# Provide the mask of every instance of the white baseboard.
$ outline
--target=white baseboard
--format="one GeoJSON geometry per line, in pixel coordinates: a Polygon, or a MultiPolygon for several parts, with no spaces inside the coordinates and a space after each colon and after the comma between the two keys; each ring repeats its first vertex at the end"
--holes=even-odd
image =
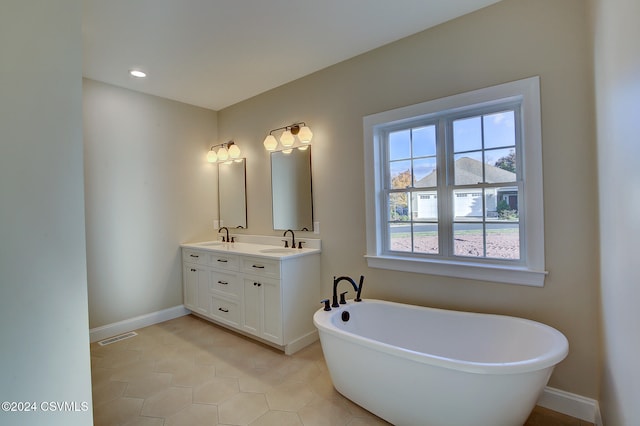
{"type": "Polygon", "coordinates": [[[315,330],[293,341],[284,347],[284,351],[286,355],[291,355],[300,350],[313,343],[319,339],[319,335],[317,330],[315,330]]]}
{"type": "Polygon", "coordinates": [[[179,305],[173,307],[132,318],[114,323],[90,329],[90,341],[93,342],[148,326],[186,315],[190,313],[183,305],[179,305]]]}
{"type": "Polygon", "coordinates": [[[538,405],[573,417],[593,423],[597,426],[602,426],[602,421],[599,408],[598,401],[593,399],[550,387],[546,387],[538,401],[538,405]]]}

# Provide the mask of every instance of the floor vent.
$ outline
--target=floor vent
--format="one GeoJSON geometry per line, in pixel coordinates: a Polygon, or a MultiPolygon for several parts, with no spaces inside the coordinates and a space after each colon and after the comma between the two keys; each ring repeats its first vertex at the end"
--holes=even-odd
{"type": "Polygon", "coordinates": [[[103,346],[107,345],[126,339],[136,336],[137,336],[137,333],[133,332],[129,332],[124,334],[112,337],[98,342],[99,345],[103,346]]]}

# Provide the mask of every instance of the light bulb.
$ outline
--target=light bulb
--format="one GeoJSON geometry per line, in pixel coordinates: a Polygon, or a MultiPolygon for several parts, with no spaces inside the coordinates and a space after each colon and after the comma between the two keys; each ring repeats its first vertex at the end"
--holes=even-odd
{"type": "Polygon", "coordinates": [[[239,148],[236,144],[232,144],[234,145],[230,145],[228,149],[229,157],[232,159],[236,159],[239,157],[240,157],[241,152],[239,148]]]}
{"type": "Polygon", "coordinates": [[[225,161],[228,159],[229,155],[229,154],[226,148],[224,146],[220,148],[217,153],[218,159],[221,161],[225,161]]]}
{"type": "Polygon", "coordinates": [[[147,74],[143,71],[136,69],[131,69],[129,72],[130,75],[137,78],[143,78],[147,76],[147,74]]]}
{"type": "Polygon", "coordinates": [[[286,149],[281,152],[284,154],[288,154],[292,153],[293,149],[286,149]]]}
{"type": "Polygon", "coordinates": [[[210,150],[207,155],[207,161],[211,163],[215,163],[216,162],[218,158],[215,152],[216,151],[210,150]]]}
{"type": "Polygon", "coordinates": [[[277,147],[278,142],[277,141],[273,135],[269,134],[265,139],[263,143],[264,146],[267,151],[274,151],[277,147]]]}
{"type": "Polygon", "coordinates": [[[280,136],[280,141],[284,147],[289,147],[293,146],[295,139],[291,131],[287,130],[280,136]]]}
{"type": "Polygon", "coordinates": [[[301,143],[305,143],[306,144],[310,143],[311,139],[312,139],[313,135],[309,127],[305,126],[300,128],[298,135],[298,137],[301,143]]]}

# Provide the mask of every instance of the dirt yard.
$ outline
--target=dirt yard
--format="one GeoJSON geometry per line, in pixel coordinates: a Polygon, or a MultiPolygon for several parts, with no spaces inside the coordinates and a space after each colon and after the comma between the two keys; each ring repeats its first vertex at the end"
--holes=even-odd
{"type": "MultiPolygon", "coordinates": [[[[487,252],[485,257],[501,259],[519,259],[519,236],[517,232],[510,232],[506,233],[490,233],[487,235],[486,248],[487,252]]],[[[458,235],[454,238],[454,245],[455,255],[461,256],[478,257],[483,257],[483,240],[481,234],[466,233],[458,235]]],[[[414,251],[420,253],[438,253],[438,241],[437,236],[427,236],[417,236],[414,242],[414,251]]],[[[393,238],[391,244],[391,249],[399,251],[411,251],[411,241],[410,237],[402,237],[398,238],[393,238]]]]}

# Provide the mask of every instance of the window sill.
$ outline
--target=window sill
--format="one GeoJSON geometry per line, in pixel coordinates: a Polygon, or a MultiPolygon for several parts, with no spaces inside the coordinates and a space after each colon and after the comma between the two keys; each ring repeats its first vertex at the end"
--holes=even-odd
{"type": "Polygon", "coordinates": [[[544,280],[548,272],[544,271],[536,271],[523,267],[517,267],[505,265],[490,265],[459,261],[433,260],[394,256],[377,256],[365,255],[369,267],[383,269],[443,276],[512,284],[540,287],[544,287],[544,280]]]}

